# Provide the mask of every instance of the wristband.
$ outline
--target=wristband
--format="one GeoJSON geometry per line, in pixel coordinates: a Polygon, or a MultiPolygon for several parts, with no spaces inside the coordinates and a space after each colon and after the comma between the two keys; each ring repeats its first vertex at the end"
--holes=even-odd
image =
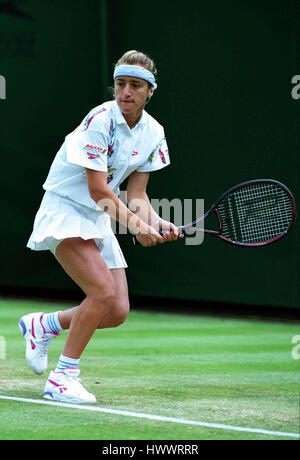
{"type": "Polygon", "coordinates": [[[162,218],[158,218],[153,222],[152,227],[155,228],[162,220],[162,218]]]}

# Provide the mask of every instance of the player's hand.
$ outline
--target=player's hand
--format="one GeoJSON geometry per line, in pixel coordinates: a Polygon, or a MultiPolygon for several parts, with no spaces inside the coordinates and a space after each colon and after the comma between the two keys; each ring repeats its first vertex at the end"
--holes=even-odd
{"type": "Polygon", "coordinates": [[[183,238],[184,237],[183,233],[179,234],[178,229],[173,223],[163,220],[162,220],[157,224],[157,229],[162,235],[164,242],[170,242],[175,241],[179,238],[183,238]]]}
{"type": "Polygon", "coordinates": [[[153,227],[149,226],[146,227],[148,227],[147,232],[145,230],[140,232],[136,234],[136,238],[139,243],[144,247],[149,247],[164,243],[164,239],[163,236],[158,233],[153,227]]]}

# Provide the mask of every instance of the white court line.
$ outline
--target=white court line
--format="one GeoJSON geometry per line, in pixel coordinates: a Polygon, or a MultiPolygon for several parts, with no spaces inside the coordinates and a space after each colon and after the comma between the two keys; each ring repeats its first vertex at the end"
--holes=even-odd
{"type": "Polygon", "coordinates": [[[4,396],[0,396],[0,400],[7,400],[37,404],[46,405],[69,408],[94,412],[98,412],[111,414],[145,419],[173,423],[197,426],[226,430],[262,434],[274,436],[287,437],[300,438],[300,434],[288,432],[273,431],[262,429],[244,427],[240,427],[228,425],[213,423],[203,422],[171,417],[140,413],[128,411],[105,408],[94,406],[81,405],[49,401],[14,397],[4,396]]]}

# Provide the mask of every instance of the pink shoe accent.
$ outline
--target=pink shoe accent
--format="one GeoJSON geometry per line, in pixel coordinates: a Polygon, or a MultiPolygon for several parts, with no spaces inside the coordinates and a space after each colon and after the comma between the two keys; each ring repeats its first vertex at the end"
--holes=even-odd
{"type": "Polygon", "coordinates": [[[57,383],[52,380],[49,379],[49,382],[53,385],[57,387],[61,386],[61,385],[57,383]]]}
{"type": "Polygon", "coordinates": [[[57,383],[52,380],[49,379],[48,381],[53,385],[59,388],[59,390],[61,394],[65,391],[67,391],[67,388],[65,387],[61,387],[63,386],[57,383]]]}
{"type": "Polygon", "coordinates": [[[32,335],[35,339],[36,337],[35,338],[34,328],[34,317],[32,320],[32,335]]]}
{"type": "Polygon", "coordinates": [[[46,332],[45,328],[44,327],[42,322],[44,315],[44,313],[43,313],[40,318],[40,323],[43,330],[44,335],[46,332]]]}

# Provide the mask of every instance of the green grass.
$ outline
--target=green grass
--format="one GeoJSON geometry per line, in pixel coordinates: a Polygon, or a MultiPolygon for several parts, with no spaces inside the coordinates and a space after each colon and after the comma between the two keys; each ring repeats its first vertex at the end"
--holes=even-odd
{"type": "MultiPolygon", "coordinates": [[[[208,422],[286,432],[299,433],[299,381],[300,361],[292,358],[292,337],[300,334],[299,325],[251,321],[137,312],[132,312],[124,325],[116,329],[97,331],[81,358],[81,376],[85,387],[97,396],[97,406],[208,422]]],[[[0,439],[53,439],[138,440],[268,439],[280,439],[274,436],[160,422],[109,414],[88,412],[72,409],[0,400],[0,439]]],[[[41,399],[47,375],[37,377],[28,367],[24,357],[25,347],[17,325],[19,317],[32,311],[55,311],[66,306],[33,302],[0,301],[0,335],[6,339],[6,359],[0,359],[0,395],[41,399]]],[[[66,338],[66,331],[51,344],[49,352],[49,370],[54,368],[66,338]]]]}

